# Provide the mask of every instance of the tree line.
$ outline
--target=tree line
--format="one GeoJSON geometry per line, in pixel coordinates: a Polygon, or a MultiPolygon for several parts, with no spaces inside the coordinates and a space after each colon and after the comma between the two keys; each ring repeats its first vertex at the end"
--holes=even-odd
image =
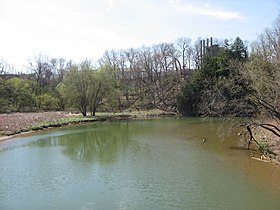
{"type": "Polygon", "coordinates": [[[95,65],[89,59],[78,63],[60,58],[51,58],[41,54],[28,61],[29,74],[8,75],[10,67],[4,62],[0,62],[0,102],[1,112],[78,109],[84,115],[90,113],[94,116],[96,111],[120,112],[124,110],[159,109],[168,111],[179,112],[185,115],[198,116],[252,116],[262,113],[269,115],[279,120],[280,74],[279,64],[280,58],[280,17],[275,20],[271,27],[267,28],[251,46],[250,53],[247,44],[238,37],[231,41],[227,40],[209,45],[201,44],[205,42],[199,38],[193,45],[190,38],[182,37],[171,43],[165,43],[122,50],[106,51],[95,65]]]}
{"type": "Polygon", "coordinates": [[[1,112],[10,111],[64,110],[66,108],[78,108],[84,116],[88,112],[94,115],[97,109],[102,111],[119,112],[129,109],[150,109],[157,108],[172,111],[176,111],[177,103],[177,97],[187,73],[193,66],[192,52],[191,54],[192,47],[189,38],[180,38],[176,43],[166,43],[134,49],[106,51],[102,57],[98,62],[98,65],[94,65],[91,61],[87,60],[77,63],[63,59],[50,58],[44,55],[39,55],[30,60],[28,67],[29,74],[10,75],[5,69],[4,65],[1,66],[2,71],[0,80],[1,96],[0,106],[2,107],[1,112]]]}

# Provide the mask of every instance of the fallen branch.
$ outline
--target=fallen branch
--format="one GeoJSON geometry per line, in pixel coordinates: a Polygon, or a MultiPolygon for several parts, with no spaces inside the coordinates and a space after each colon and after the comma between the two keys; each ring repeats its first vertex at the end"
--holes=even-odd
{"type": "Polygon", "coordinates": [[[277,136],[280,137],[280,129],[277,127],[273,125],[269,124],[262,124],[258,125],[265,129],[271,132],[277,136]],[[270,128],[271,127],[273,128],[270,128]],[[276,130],[273,130],[274,129],[276,130]]]}
{"type": "Polygon", "coordinates": [[[267,146],[267,145],[262,144],[261,142],[257,140],[253,131],[254,130],[260,128],[264,129],[264,130],[268,131],[272,134],[273,134],[275,138],[276,138],[280,137],[280,129],[276,126],[272,124],[266,123],[262,123],[252,122],[252,123],[240,125],[246,129],[244,131],[239,134],[239,135],[243,134],[244,135],[248,145],[248,151],[250,148],[251,142],[255,142],[258,147],[258,148],[263,154],[268,153],[273,155],[276,156],[277,154],[270,150],[267,146]]]}

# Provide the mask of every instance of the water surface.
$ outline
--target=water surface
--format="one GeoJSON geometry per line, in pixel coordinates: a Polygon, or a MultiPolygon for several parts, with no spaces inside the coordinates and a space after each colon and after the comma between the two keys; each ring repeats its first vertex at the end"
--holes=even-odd
{"type": "Polygon", "coordinates": [[[249,151],[241,150],[238,143],[236,133],[227,132],[230,126],[230,122],[220,121],[203,121],[199,119],[181,118],[179,119],[164,119],[126,122],[106,122],[65,128],[2,142],[0,142],[0,209],[14,210],[19,209],[27,210],[34,209],[38,210],[61,209],[186,209],[210,209],[217,210],[221,209],[235,210],[280,209],[280,172],[279,167],[251,159],[249,151]],[[207,139],[206,143],[202,143],[203,138],[207,139]]]}

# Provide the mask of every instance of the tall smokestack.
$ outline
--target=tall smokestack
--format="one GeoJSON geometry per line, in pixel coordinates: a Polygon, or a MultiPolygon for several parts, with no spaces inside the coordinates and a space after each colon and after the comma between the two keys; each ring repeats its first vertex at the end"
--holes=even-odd
{"type": "Polygon", "coordinates": [[[203,40],[203,54],[204,56],[206,52],[205,41],[206,40],[203,40]]]}
{"type": "Polygon", "coordinates": [[[200,40],[200,63],[199,61],[200,69],[202,67],[202,63],[203,53],[203,42],[204,41],[200,40]]]}

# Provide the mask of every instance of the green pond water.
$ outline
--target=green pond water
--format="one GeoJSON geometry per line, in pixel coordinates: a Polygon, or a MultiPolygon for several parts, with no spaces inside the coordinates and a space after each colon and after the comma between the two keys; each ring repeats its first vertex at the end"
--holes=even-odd
{"type": "Polygon", "coordinates": [[[134,210],[141,209],[157,209],[240,210],[280,210],[280,167],[252,159],[250,151],[241,149],[236,132],[229,133],[229,129],[233,124],[229,121],[207,120],[188,118],[182,118],[174,119],[167,118],[163,119],[123,122],[99,122],[95,124],[75,126],[50,131],[0,142],[0,210],[48,210],[57,209],[78,210],[95,209],[99,210],[122,209],[134,210]],[[206,143],[202,142],[203,137],[207,139],[206,143]]]}

